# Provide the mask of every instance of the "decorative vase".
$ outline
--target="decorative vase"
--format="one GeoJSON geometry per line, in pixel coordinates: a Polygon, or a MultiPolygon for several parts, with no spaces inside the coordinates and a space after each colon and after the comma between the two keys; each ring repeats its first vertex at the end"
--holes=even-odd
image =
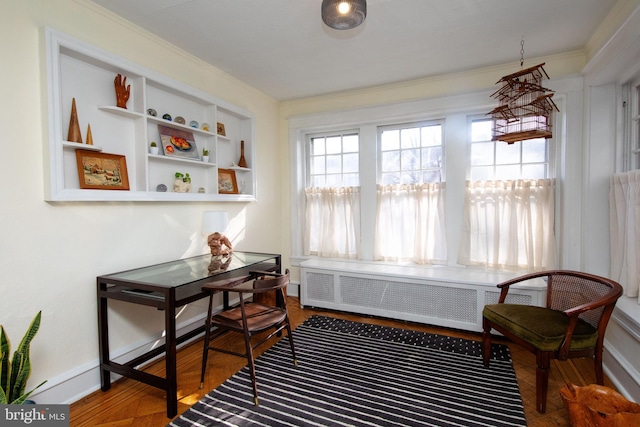
{"type": "Polygon", "coordinates": [[[241,156],[239,161],[238,164],[239,167],[247,168],[248,167],[247,164],[244,154],[244,142],[242,139],[241,144],[241,156]]]}
{"type": "Polygon", "coordinates": [[[154,155],[158,155],[159,151],[159,147],[155,146],[156,147],[152,146],[149,149],[150,154],[154,155]]]}
{"type": "Polygon", "coordinates": [[[207,155],[203,155],[202,157],[202,161],[206,163],[210,162],[209,161],[209,156],[207,155]]]}

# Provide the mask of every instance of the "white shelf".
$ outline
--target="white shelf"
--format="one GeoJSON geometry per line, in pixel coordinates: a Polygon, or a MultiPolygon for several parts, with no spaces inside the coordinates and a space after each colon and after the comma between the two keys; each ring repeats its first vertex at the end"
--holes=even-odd
{"type": "Polygon", "coordinates": [[[62,146],[65,148],[69,148],[75,150],[79,149],[99,152],[102,151],[102,147],[98,146],[81,143],[66,141],[62,141],[62,146]]]}
{"type": "Polygon", "coordinates": [[[107,111],[116,114],[126,117],[137,118],[142,118],[143,116],[142,114],[119,107],[115,106],[99,106],[98,109],[103,111],[107,111]]]}
{"type": "Polygon", "coordinates": [[[231,195],[218,193],[218,165],[231,164],[240,157],[240,141],[245,141],[245,156],[250,163],[255,162],[255,119],[252,113],[198,90],[54,30],[46,28],[47,69],[50,119],[49,128],[50,139],[45,153],[50,171],[44,194],[47,201],[255,201],[256,175],[250,168],[233,168],[243,174],[244,194],[231,195]],[[79,149],[121,155],[125,158],[130,190],[96,190],[80,189],[75,150],[79,149]],[[194,151],[194,157],[185,157],[150,154],[148,148],[152,140],[163,146],[158,125],[174,129],[189,139],[194,151]],[[95,146],[66,141],[73,98],[75,98],[80,129],[87,129],[90,124],[95,146]],[[156,187],[161,183],[171,189],[175,172],[190,173],[194,193],[157,192],[156,187]],[[114,78],[118,74],[125,76],[130,87],[130,95],[125,108],[115,106],[114,78]],[[150,107],[162,115],[166,113],[173,117],[182,116],[188,122],[209,123],[213,132],[185,125],[147,114],[150,107]],[[217,122],[225,125],[226,136],[215,134],[217,122]],[[203,162],[201,156],[203,148],[209,151],[209,162],[203,162]],[[206,193],[196,193],[201,186],[206,193]]]}
{"type": "Polygon", "coordinates": [[[155,122],[171,128],[183,130],[192,132],[198,134],[206,135],[211,136],[215,136],[215,134],[201,129],[192,127],[187,125],[183,125],[169,120],[163,119],[155,116],[151,116],[147,115],[147,120],[151,122],[155,122]]]}
{"type": "Polygon", "coordinates": [[[148,154],[149,159],[155,159],[160,161],[164,161],[178,164],[179,163],[186,163],[194,165],[199,167],[212,168],[218,166],[214,163],[209,162],[205,162],[200,159],[186,159],[167,156],[158,154],[159,155],[148,154]]]}

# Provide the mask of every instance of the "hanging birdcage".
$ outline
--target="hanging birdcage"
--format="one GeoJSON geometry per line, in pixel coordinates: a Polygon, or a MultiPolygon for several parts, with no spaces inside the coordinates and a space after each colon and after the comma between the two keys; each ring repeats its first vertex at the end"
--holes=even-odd
{"type": "Polygon", "coordinates": [[[536,138],[550,138],[552,134],[551,116],[554,109],[560,111],[552,100],[553,94],[551,90],[541,86],[541,81],[543,77],[549,78],[544,69],[543,63],[503,77],[496,84],[502,84],[500,89],[490,96],[496,99],[501,104],[489,113],[493,118],[492,141],[503,141],[509,144],[519,141],[536,138]]]}

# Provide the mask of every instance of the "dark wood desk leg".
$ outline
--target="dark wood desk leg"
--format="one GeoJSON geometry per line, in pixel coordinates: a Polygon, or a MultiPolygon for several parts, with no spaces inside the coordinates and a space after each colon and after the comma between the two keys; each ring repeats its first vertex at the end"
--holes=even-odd
{"type": "Polygon", "coordinates": [[[176,326],[175,314],[176,308],[175,290],[173,287],[169,292],[168,298],[165,299],[166,303],[165,315],[166,341],[165,349],[167,392],[167,417],[172,418],[177,415],[177,381],[176,326]]]}
{"type": "Polygon", "coordinates": [[[223,291],[223,310],[227,310],[230,308],[229,299],[229,293],[225,291],[223,291]]]}
{"type": "Polygon", "coordinates": [[[111,376],[110,371],[103,369],[103,365],[110,361],[108,324],[108,299],[101,295],[101,291],[106,291],[106,284],[97,283],[97,297],[98,317],[99,349],[101,390],[106,391],[110,389],[111,385],[111,376]]]}

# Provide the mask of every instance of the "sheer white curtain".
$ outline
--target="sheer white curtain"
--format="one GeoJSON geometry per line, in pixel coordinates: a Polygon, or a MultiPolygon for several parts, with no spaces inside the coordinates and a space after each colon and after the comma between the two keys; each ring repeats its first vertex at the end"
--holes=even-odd
{"type": "Polygon", "coordinates": [[[626,297],[638,297],[639,304],[640,272],[639,268],[640,260],[640,171],[636,170],[625,173],[613,175],[610,180],[610,227],[611,249],[611,271],[612,279],[617,281],[624,287],[626,297]]]}
{"type": "Polygon", "coordinates": [[[535,180],[491,181],[467,182],[465,201],[465,220],[458,262],[465,265],[472,265],[490,268],[540,270],[556,268],[557,262],[554,228],[555,198],[555,180],[551,179],[535,180]]]}
{"type": "Polygon", "coordinates": [[[306,214],[304,244],[304,254],[335,258],[358,258],[360,254],[360,187],[354,187],[314,188],[306,188],[306,214]]]}
{"type": "Polygon", "coordinates": [[[444,210],[445,192],[445,183],[430,183],[428,184],[400,185],[378,185],[377,192],[377,202],[376,225],[374,256],[376,260],[396,261],[409,259],[418,264],[436,263],[446,263],[447,251],[444,210]]]}

